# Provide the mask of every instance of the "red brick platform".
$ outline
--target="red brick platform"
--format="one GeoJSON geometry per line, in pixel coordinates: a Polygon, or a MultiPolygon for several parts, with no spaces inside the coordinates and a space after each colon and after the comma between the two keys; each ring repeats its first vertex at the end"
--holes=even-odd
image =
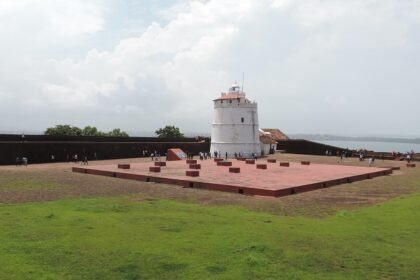
{"type": "Polygon", "coordinates": [[[299,193],[372,178],[379,176],[387,175],[392,173],[392,168],[358,167],[353,166],[317,164],[303,165],[291,162],[289,168],[281,167],[277,164],[269,164],[265,170],[257,169],[255,165],[240,161],[235,161],[232,167],[240,167],[240,174],[230,173],[230,168],[222,168],[212,160],[200,161],[201,169],[198,177],[192,177],[185,175],[190,166],[183,161],[169,161],[164,169],[154,166],[152,162],[131,163],[131,169],[118,169],[118,165],[72,167],[74,172],[106,176],[143,181],[169,184],[195,188],[232,192],[249,195],[271,196],[276,197],[299,193]]]}

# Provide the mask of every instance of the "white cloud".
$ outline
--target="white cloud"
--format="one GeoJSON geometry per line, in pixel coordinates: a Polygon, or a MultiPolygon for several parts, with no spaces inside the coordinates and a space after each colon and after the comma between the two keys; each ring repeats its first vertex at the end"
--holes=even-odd
{"type": "Polygon", "coordinates": [[[72,1],[56,0],[45,0],[41,1],[33,0],[2,0],[0,4],[0,19],[2,23],[0,26],[1,33],[10,36],[8,42],[14,42],[26,39],[30,39],[37,45],[42,45],[42,41],[46,40],[51,43],[58,39],[66,41],[76,39],[75,36],[86,34],[91,34],[102,30],[104,26],[103,7],[97,1],[86,1],[76,0],[72,1]]]}
{"type": "MultiPolygon", "coordinates": [[[[128,130],[153,130],[158,126],[174,122],[182,128],[192,131],[209,131],[212,111],[211,100],[235,80],[241,79],[242,72],[246,73],[245,87],[250,96],[259,102],[261,125],[278,127],[291,132],[316,132],[339,133],[341,128],[358,122],[358,118],[365,118],[365,109],[378,101],[377,114],[385,114],[394,107],[400,96],[410,103],[420,102],[414,94],[419,91],[420,85],[415,76],[419,69],[419,45],[420,3],[414,1],[380,0],[322,1],[285,0],[241,1],[211,0],[207,1],[176,2],[171,8],[160,11],[157,18],[136,36],[123,38],[112,48],[104,51],[98,42],[95,46],[95,35],[107,29],[107,2],[95,1],[39,1],[31,0],[13,1],[5,0],[0,3],[1,34],[10,39],[0,47],[0,98],[5,105],[0,105],[2,111],[11,104],[31,108],[34,121],[42,115],[40,128],[55,124],[60,121],[87,124],[92,123],[107,129],[116,125],[128,130]],[[83,55],[74,55],[72,50],[87,42],[93,46],[83,55]],[[340,119],[330,122],[336,106],[340,107],[340,119]],[[51,111],[50,119],[38,111],[47,109],[51,111]],[[360,109],[358,116],[354,117],[354,108],[360,109]],[[86,109],[92,115],[87,118],[86,109]]],[[[371,117],[365,125],[369,128],[371,117]]],[[[404,133],[403,125],[398,133],[404,133]]]]}
{"type": "MultiPolygon", "coordinates": [[[[194,103],[203,100],[203,95],[211,100],[212,95],[220,90],[208,77],[222,77],[225,85],[228,80],[224,72],[220,69],[213,70],[202,68],[197,72],[198,65],[211,63],[211,59],[224,44],[228,43],[233,33],[238,30],[234,27],[245,17],[252,12],[252,5],[248,3],[238,5],[233,2],[228,5],[217,0],[209,3],[192,2],[188,13],[180,14],[164,27],[154,22],[141,36],[122,40],[112,51],[104,52],[93,50],[88,53],[85,59],[78,61],[69,60],[57,61],[51,61],[52,71],[73,77],[70,79],[61,79],[60,85],[48,85],[44,87],[48,99],[68,105],[82,100],[81,104],[89,105],[94,103],[99,94],[107,96],[113,94],[118,95],[118,91],[124,87],[130,91],[134,91],[136,82],[147,88],[148,78],[153,77],[160,80],[162,84],[167,90],[163,92],[153,93],[157,102],[173,93],[173,99],[179,101],[168,111],[173,118],[181,109],[185,110],[186,102],[194,103]],[[216,13],[216,11],[226,9],[224,13],[216,13]],[[96,83],[95,87],[91,82],[96,83]]],[[[194,109],[195,113],[200,113],[201,109],[194,109]]],[[[143,93],[138,93],[140,99],[143,93]]]]}

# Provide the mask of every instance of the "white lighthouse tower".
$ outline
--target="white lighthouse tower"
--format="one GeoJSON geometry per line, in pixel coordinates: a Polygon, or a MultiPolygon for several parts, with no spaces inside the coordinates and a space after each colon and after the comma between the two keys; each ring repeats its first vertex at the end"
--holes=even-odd
{"type": "Polygon", "coordinates": [[[254,154],[260,157],[261,153],[261,147],[259,137],[259,127],[258,120],[257,103],[253,102],[246,98],[245,94],[236,83],[226,93],[222,93],[220,97],[214,100],[214,114],[212,126],[210,153],[214,156],[215,151],[223,157],[228,153],[228,157],[232,157],[236,154],[245,157],[249,157],[254,154]]]}

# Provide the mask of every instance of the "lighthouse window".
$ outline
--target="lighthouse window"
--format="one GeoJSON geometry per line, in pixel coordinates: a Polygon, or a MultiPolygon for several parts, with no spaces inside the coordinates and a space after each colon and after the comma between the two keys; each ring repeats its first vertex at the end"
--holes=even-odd
{"type": "Polygon", "coordinates": [[[244,117],[241,117],[241,122],[244,123],[244,117]]]}

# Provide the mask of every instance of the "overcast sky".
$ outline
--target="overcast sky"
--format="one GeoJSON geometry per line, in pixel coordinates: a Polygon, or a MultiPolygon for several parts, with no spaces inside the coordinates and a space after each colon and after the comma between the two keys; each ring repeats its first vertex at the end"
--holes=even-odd
{"type": "Polygon", "coordinates": [[[278,128],[288,133],[326,133],[339,135],[420,136],[420,0],[289,0],[211,0],[207,1],[143,0],[0,0],[0,132],[41,131],[56,124],[93,125],[105,131],[117,127],[130,132],[152,131],[167,124],[175,125],[185,132],[210,133],[213,109],[213,101],[236,80],[241,84],[243,71],[246,75],[244,88],[249,98],[258,101],[260,126],[278,128]]]}

